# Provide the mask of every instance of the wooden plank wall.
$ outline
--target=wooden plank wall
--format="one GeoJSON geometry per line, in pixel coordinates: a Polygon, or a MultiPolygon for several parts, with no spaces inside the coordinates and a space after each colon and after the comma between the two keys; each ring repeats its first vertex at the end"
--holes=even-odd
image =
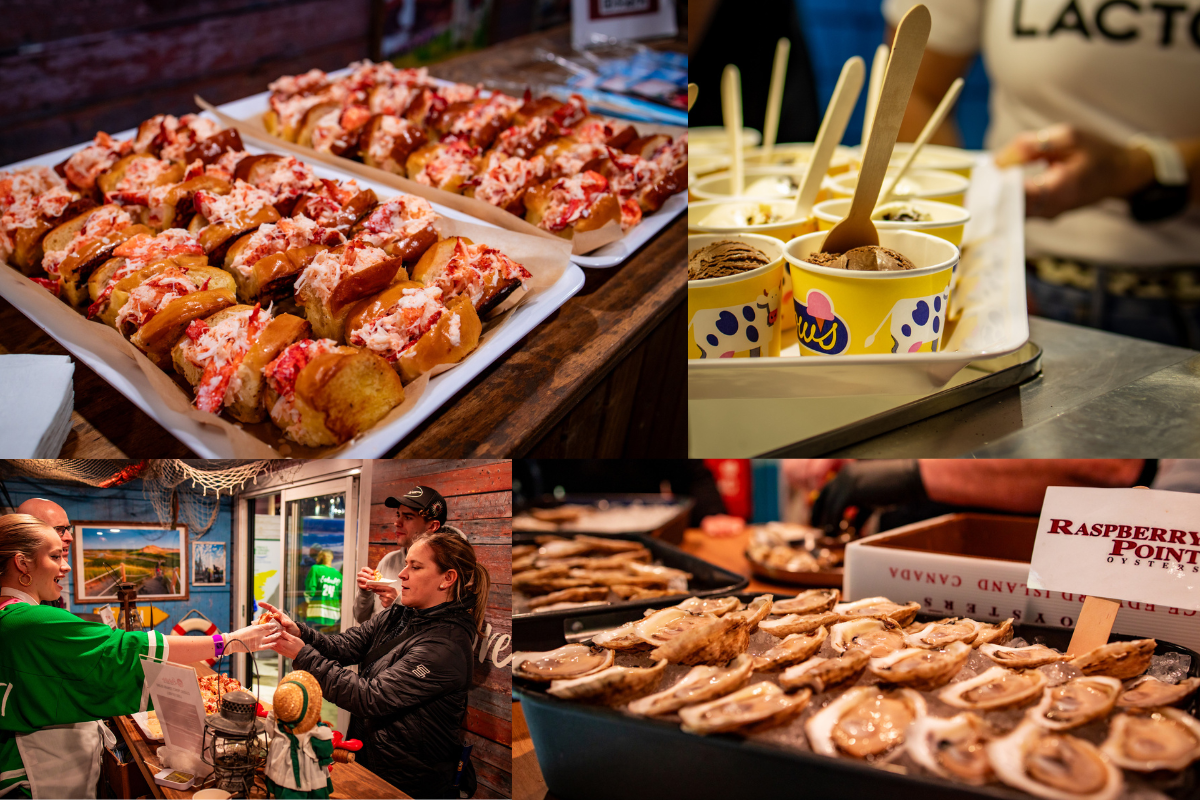
{"type": "Polygon", "coordinates": [[[188,3],[170,3],[157,0],[29,0],[7,8],[0,36],[0,106],[5,112],[0,138],[0,165],[89,140],[97,130],[120,132],[157,113],[181,114],[196,111],[192,98],[197,93],[218,104],[265,90],[268,82],[279,76],[317,68],[332,70],[369,55],[371,0],[194,0],[188,3]]]}
{"type": "Polygon", "coordinates": [[[388,496],[401,496],[417,484],[428,486],[446,496],[448,523],[464,531],[491,575],[492,585],[486,616],[485,636],[477,639],[474,681],[464,728],[466,741],[474,746],[473,757],[479,781],[478,798],[512,797],[511,762],[511,675],[508,664],[511,654],[511,543],[512,473],[510,460],[398,460],[374,462],[371,495],[369,565],[373,567],[395,546],[395,510],[382,505],[388,496]]]}

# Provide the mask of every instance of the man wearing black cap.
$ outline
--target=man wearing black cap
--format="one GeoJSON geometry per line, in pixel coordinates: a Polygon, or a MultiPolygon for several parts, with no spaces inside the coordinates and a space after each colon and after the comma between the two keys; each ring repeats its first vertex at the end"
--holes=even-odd
{"type": "MultiPolygon", "coordinates": [[[[386,506],[397,510],[395,525],[398,547],[383,557],[377,567],[384,579],[398,580],[398,575],[405,565],[406,552],[411,541],[421,533],[443,529],[451,531],[465,538],[463,531],[446,524],[447,508],[445,497],[429,486],[417,486],[401,497],[388,497],[385,501],[386,506]]],[[[397,599],[398,592],[393,583],[384,587],[367,586],[367,582],[373,578],[374,571],[369,567],[363,567],[355,578],[359,591],[355,597],[354,616],[359,623],[365,622],[378,612],[388,607],[397,599]]]]}

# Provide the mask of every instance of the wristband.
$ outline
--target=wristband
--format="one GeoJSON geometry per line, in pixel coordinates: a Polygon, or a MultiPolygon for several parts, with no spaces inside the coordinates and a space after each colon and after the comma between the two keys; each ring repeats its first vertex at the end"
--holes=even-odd
{"type": "Polygon", "coordinates": [[[1177,147],[1167,139],[1143,135],[1137,135],[1128,140],[1128,147],[1143,149],[1150,155],[1155,174],[1155,180],[1127,198],[1131,215],[1137,222],[1157,222],[1177,215],[1187,210],[1191,192],[1186,164],[1177,147]]]}
{"type": "Polygon", "coordinates": [[[218,658],[222,657],[225,647],[225,640],[223,634],[216,634],[212,636],[214,643],[214,658],[218,658]]]}

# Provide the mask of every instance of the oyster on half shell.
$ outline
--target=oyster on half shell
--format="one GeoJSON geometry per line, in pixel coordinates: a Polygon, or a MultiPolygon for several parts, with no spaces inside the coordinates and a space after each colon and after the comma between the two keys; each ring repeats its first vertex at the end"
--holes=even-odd
{"type": "Polygon", "coordinates": [[[1048,683],[1047,676],[1038,670],[1016,671],[997,666],[989,669],[970,679],[946,686],[939,694],[939,699],[946,704],[965,709],[981,711],[1002,709],[1026,704],[1039,695],[1048,683]]]}
{"type": "Polygon", "coordinates": [[[907,648],[890,653],[882,657],[870,659],[868,669],[886,683],[901,685],[920,691],[927,691],[945,685],[955,676],[966,662],[972,651],[970,646],[961,642],[953,642],[943,650],[931,650],[919,648],[907,648]]]}
{"type": "Polygon", "coordinates": [[[998,623],[981,623],[981,627],[977,634],[973,644],[976,649],[985,644],[1003,644],[1013,639],[1013,617],[998,623]]]}
{"type": "Polygon", "coordinates": [[[833,658],[813,657],[802,663],[788,668],[779,677],[780,686],[789,691],[808,687],[817,693],[825,692],[840,686],[855,681],[865,668],[870,660],[865,650],[854,649],[839,657],[833,658]]]}
{"type": "Polygon", "coordinates": [[[840,591],[836,589],[815,589],[802,592],[795,597],[775,602],[771,613],[780,615],[789,614],[807,615],[826,612],[833,608],[840,598],[840,591]]]}
{"type": "Polygon", "coordinates": [[[934,622],[928,623],[909,629],[904,638],[909,647],[932,649],[939,649],[955,642],[961,642],[970,645],[974,640],[983,624],[967,618],[950,618],[934,622]]]}
{"type": "Polygon", "coordinates": [[[1184,769],[1200,756],[1200,722],[1180,709],[1161,708],[1144,712],[1128,712],[1117,715],[1112,721],[1108,737],[1100,747],[1118,766],[1135,771],[1148,772],[1160,769],[1179,771],[1184,769]]]}
{"type": "Polygon", "coordinates": [[[1142,674],[1148,669],[1157,644],[1153,638],[1129,641],[1111,642],[1074,658],[1068,662],[1080,670],[1086,675],[1107,675],[1124,681],[1142,674]]]}
{"type": "Polygon", "coordinates": [[[836,624],[830,630],[830,644],[836,652],[843,653],[854,648],[862,648],[872,657],[881,657],[889,653],[904,648],[904,633],[900,625],[889,619],[864,618],[836,624]]]}
{"type": "Polygon", "coordinates": [[[780,724],[799,714],[807,705],[811,697],[811,691],[805,690],[792,694],[785,693],[780,687],[772,683],[762,681],[715,700],[705,703],[680,709],[679,715],[683,721],[682,730],[689,733],[708,734],[741,729],[762,729],[780,724]]]}
{"type": "Polygon", "coordinates": [[[981,786],[991,778],[992,770],[986,751],[986,744],[994,737],[991,729],[979,716],[969,712],[963,712],[948,718],[924,716],[915,721],[907,731],[905,747],[910,756],[922,766],[943,777],[981,786]]]}
{"type": "Polygon", "coordinates": [[[655,659],[665,659],[671,663],[694,665],[723,663],[748,650],[750,635],[771,610],[772,595],[762,595],[751,601],[745,609],[728,613],[721,617],[713,617],[705,624],[692,627],[658,646],[650,655],[655,659]]]}
{"type": "Polygon", "coordinates": [[[1174,685],[1165,683],[1150,676],[1144,676],[1130,682],[1117,700],[1116,705],[1123,708],[1150,708],[1175,705],[1193,694],[1200,686],[1200,678],[1187,678],[1174,685]]]}
{"type": "Polygon", "coordinates": [[[1085,676],[1073,679],[1061,685],[1046,688],[1040,703],[1028,712],[1028,717],[1040,726],[1050,730],[1064,730],[1074,728],[1110,713],[1121,689],[1121,681],[1104,676],[1085,676]]]}
{"type": "Polygon", "coordinates": [[[691,597],[675,605],[675,607],[696,614],[712,614],[718,616],[722,616],[729,612],[737,610],[742,605],[736,597],[707,598],[691,597]]]}
{"type": "Polygon", "coordinates": [[[894,621],[901,626],[908,625],[919,611],[921,606],[916,602],[911,602],[904,604],[898,604],[888,598],[880,596],[868,598],[851,602],[839,603],[833,607],[833,611],[841,616],[842,622],[863,617],[886,618],[894,621]]]}
{"type": "Polygon", "coordinates": [[[592,644],[610,650],[620,650],[625,651],[645,649],[649,646],[639,634],[636,628],[639,620],[634,620],[612,629],[604,631],[594,635],[591,640],[592,644]]]}
{"type": "Polygon", "coordinates": [[[754,658],[747,654],[741,654],[725,666],[694,666],[681,681],[668,689],[636,700],[628,704],[627,711],[640,716],[657,716],[671,713],[689,705],[693,705],[731,692],[743,684],[750,677],[754,658]]]}
{"type": "Polygon", "coordinates": [[[810,633],[799,633],[789,635],[778,644],[762,655],[755,658],[753,668],[757,672],[778,671],[788,666],[805,660],[816,654],[828,636],[828,629],[823,626],[810,633]]]}
{"type": "Polygon", "coordinates": [[[636,623],[634,627],[637,635],[646,643],[656,647],[661,645],[691,629],[703,626],[717,619],[716,615],[694,614],[678,608],[669,607],[644,618],[636,623]]]}
{"type": "Polygon", "coordinates": [[[1012,669],[1031,669],[1064,660],[1070,657],[1041,644],[1036,644],[1024,647],[1015,648],[997,644],[985,644],[978,647],[979,652],[998,665],[1012,669]]]}
{"type": "Polygon", "coordinates": [[[797,633],[806,633],[815,631],[820,628],[829,626],[837,622],[841,618],[837,614],[830,612],[805,615],[791,614],[775,619],[767,620],[759,624],[760,629],[770,634],[781,638],[797,633]]]}
{"type": "Polygon", "coordinates": [[[905,734],[910,724],[926,714],[925,700],[917,692],[904,688],[885,690],[875,686],[859,686],[851,689],[809,718],[804,727],[812,750],[827,757],[844,754],[858,758],[875,758],[886,754],[904,743],[905,734]]]}
{"type": "Polygon", "coordinates": [[[553,681],[547,690],[550,694],[561,699],[615,705],[623,703],[650,691],[661,681],[667,665],[667,661],[659,661],[647,668],[612,666],[599,672],[574,679],[553,681]]]}
{"type": "Polygon", "coordinates": [[[599,651],[582,644],[569,644],[551,651],[537,652],[517,652],[513,654],[511,665],[512,674],[517,677],[537,681],[545,682],[561,679],[576,678],[598,672],[613,665],[615,656],[613,652],[608,650],[599,651]]]}
{"type": "Polygon", "coordinates": [[[1026,720],[1008,735],[990,742],[986,747],[988,757],[997,778],[1008,785],[1047,800],[1114,800],[1125,786],[1121,771],[1091,743],[1070,735],[1048,731],[1026,720]]]}

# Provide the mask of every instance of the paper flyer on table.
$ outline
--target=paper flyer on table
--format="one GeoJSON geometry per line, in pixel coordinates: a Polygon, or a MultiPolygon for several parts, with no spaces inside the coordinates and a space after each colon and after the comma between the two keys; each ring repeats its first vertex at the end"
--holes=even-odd
{"type": "Polygon", "coordinates": [[[146,684],[166,745],[176,747],[198,754],[202,752],[205,715],[204,704],[200,694],[195,670],[191,667],[155,661],[143,657],[142,661],[146,684]]]}

